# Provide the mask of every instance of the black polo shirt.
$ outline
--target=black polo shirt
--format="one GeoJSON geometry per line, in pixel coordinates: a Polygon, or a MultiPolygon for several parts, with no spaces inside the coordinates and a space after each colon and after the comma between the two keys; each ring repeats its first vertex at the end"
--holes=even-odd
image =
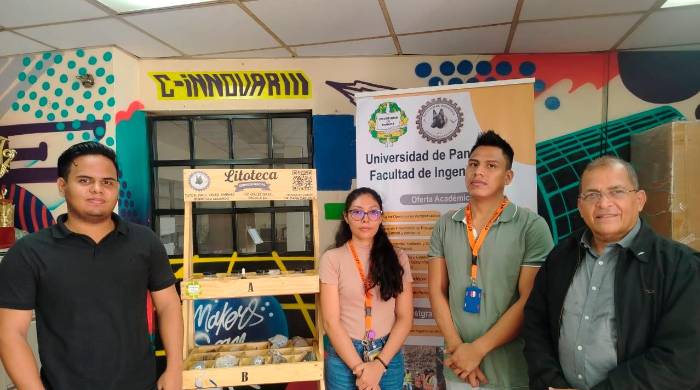
{"type": "Polygon", "coordinates": [[[59,217],[56,225],[24,237],[17,241],[0,263],[0,307],[14,309],[35,309],[40,359],[42,364],[41,375],[47,390],[97,389],[130,390],[153,389],[156,381],[155,357],[149,341],[146,314],[146,291],[157,291],[175,284],[175,279],[164,248],[156,235],[146,227],[128,222],[113,214],[116,228],[97,245],[90,237],[70,232],[65,225],[67,214],[59,217]]]}

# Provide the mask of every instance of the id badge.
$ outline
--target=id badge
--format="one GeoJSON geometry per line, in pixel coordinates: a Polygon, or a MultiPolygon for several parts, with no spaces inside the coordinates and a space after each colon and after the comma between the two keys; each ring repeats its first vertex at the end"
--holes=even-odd
{"type": "Polygon", "coordinates": [[[464,311],[470,313],[480,313],[481,294],[482,290],[478,287],[473,285],[466,288],[464,304],[464,311]]]}
{"type": "Polygon", "coordinates": [[[369,341],[365,344],[363,354],[363,361],[365,362],[369,362],[375,359],[380,353],[382,349],[378,344],[373,341],[369,341]]]}

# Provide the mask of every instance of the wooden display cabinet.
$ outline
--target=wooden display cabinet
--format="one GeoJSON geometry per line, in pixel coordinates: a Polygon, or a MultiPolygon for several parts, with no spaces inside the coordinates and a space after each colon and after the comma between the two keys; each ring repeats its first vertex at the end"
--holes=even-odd
{"type": "Polygon", "coordinates": [[[191,389],[306,381],[318,381],[319,389],[323,390],[323,326],[320,315],[318,263],[319,257],[318,209],[315,170],[311,169],[184,169],[183,173],[184,195],[184,229],[183,278],[181,285],[182,306],[185,332],[183,347],[184,362],[183,389],[191,389]],[[221,274],[211,277],[205,277],[193,274],[193,219],[192,202],[231,201],[270,201],[311,200],[311,206],[315,264],[314,270],[303,272],[282,272],[278,275],[258,275],[254,273],[245,275],[221,274]],[[294,294],[316,294],[316,332],[308,342],[309,346],[295,347],[289,344],[275,350],[276,357],[286,362],[273,363],[269,342],[199,346],[194,344],[194,300],[258,296],[287,295],[294,294]],[[224,354],[235,356],[238,361],[236,366],[228,368],[214,368],[214,360],[224,354]],[[253,360],[265,362],[254,366],[253,360]],[[316,359],[308,361],[314,354],[316,359]]]}

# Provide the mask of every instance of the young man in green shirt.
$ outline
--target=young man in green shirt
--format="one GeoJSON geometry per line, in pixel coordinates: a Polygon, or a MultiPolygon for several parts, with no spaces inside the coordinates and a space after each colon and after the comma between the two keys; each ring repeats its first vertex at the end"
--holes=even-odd
{"type": "Polygon", "coordinates": [[[551,234],[545,220],[528,209],[516,205],[505,198],[504,189],[513,179],[512,165],[514,153],[512,147],[494,131],[480,134],[470,152],[465,180],[470,199],[464,208],[444,214],[437,222],[433,230],[429,252],[429,294],[434,318],[444,338],[447,356],[444,370],[447,390],[486,388],[501,389],[528,389],[527,367],[523,353],[523,340],[519,337],[524,315],[523,311],[540,265],[553,247],[551,234]]]}

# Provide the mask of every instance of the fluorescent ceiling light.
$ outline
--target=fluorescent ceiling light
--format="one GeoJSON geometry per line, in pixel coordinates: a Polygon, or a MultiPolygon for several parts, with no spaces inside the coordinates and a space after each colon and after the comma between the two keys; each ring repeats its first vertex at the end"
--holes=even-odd
{"type": "Polygon", "coordinates": [[[122,13],[138,11],[154,9],[171,7],[184,5],[210,2],[213,0],[96,0],[119,13],[122,13]]]}
{"type": "Polygon", "coordinates": [[[700,4],[700,0],[668,0],[660,7],[663,8],[679,7],[684,6],[695,5],[700,4]]]}

